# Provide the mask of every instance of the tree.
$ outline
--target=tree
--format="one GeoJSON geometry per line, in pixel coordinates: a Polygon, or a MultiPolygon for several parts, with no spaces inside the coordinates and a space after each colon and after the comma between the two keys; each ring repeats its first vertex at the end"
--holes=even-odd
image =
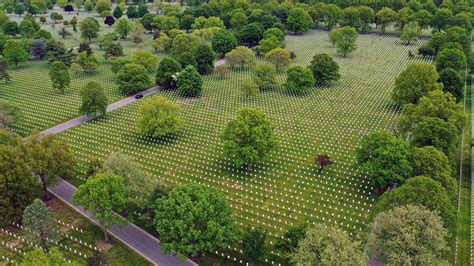
{"type": "Polygon", "coordinates": [[[132,211],[139,211],[145,208],[144,206],[147,202],[146,196],[150,195],[157,182],[141,169],[139,165],[134,161],[132,157],[120,152],[111,152],[105,160],[99,172],[113,174],[122,177],[124,181],[124,183],[128,190],[128,195],[127,202],[131,204],[129,209],[132,211]]]}
{"type": "Polygon", "coordinates": [[[435,59],[436,64],[436,68],[439,72],[446,68],[452,68],[459,71],[466,69],[467,61],[466,57],[462,51],[458,49],[446,48],[440,51],[437,55],[435,59]]]}
{"type": "Polygon", "coordinates": [[[283,41],[277,38],[279,37],[273,36],[271,36],[260,40],[258,48],[258,52],[264,54],[276,48],[280,48],[285,46],[284,41],[283,41]]]}
{"type": "Polygon", "coordinates": [[[264,30],[261,24],[255,22],[247,25],[243,28],[239,35],[239,39],[241,44],[248,45],[250,46],[258,44],[258,43],[263,37],[263,32],[264,30]]]}
{"type": "Polygon", "coordinates": [[[174,75],[175,75],[182,70],[181,66],[177,61],[170,57],[166,57],[160,61],[157,71],[156,76],[156,85],[164,87],[168,87],[172,85],[173,81],[174,81],[173,76],[174,75]]]}
{"type": "Polygon", "coordinates": [[[58,31],[58,35],[60,35],[63,39],[67,38],[67,37],[72,35],[72,33],[68,31],[65,27],[63,27],[58,31]]]}
{"type": "Polygon", "coordinates": [[[331,159],[329,155],[325,154],[319,154],[315,159],[315,163],[316,163],[320,165],[319,169],[320,173],[322,171],[324,166],[329,166],[333,164],[334,163],[331,159]]]}
{"type": "Polygon", "coordinates": [[[265,241],[267,234],[265,231],[259,228],[253,228],[248,226],[244,233],[242,237],[243,253],[245,259],[249,261],[251,265],[258,265],[262,262],[265,255],[267,251],[267,249],[265,245],[265,241]]]}
{"type": "Polygon", "coordinates": [[[51,64],[49,74],[52,83],[52,87],[62,93],[64,93],[66,86],[67,88],[70,84],[71,79],[70,74],[68,67],[64,63],[60,61],[56,61],[51,64]]]}
{"type": "Polygon", "coordinates": [[[17,122],[21,119],[21,115],[19,107],[13,104],[6,101],[1,101],[0,99],[0,129],[7,129],[14,123],[12,122],[17,122]]]}
{"type": "Polygon", "coordinates": [[[214,67],[213,63],[215,59],[215,55],[213,51],[210,46],[204,43],[202,43],[193,49],[194,58],[195,58],[197,64],[197,68],[198,72],[202,75],[207,75],[205,74],[211,73],[214,67]]]}
{"type": "Polygon", "coordinates": [[[14,8],[14,13],[18,15],[18,16],[22,16],[20,15],[24,14],[24,12],[25,10],[23,5],[19,3],[17,3],[14,8]]]}
{"type": "Polygon", "coordinates": [[[11,79],[10,75],[8,71],[8,64],[5,60],[1,59],[0,60],[0,80],[5,80],[5,84],[8,84],[9,81],[11,81],[11,79]]]}
{"type": "Polygon", "coordinates": [[[124,94],[129,95],[147,88],[150,86],[150,80],[146,70],[143,66],[134,63],[130,63],[123,66],[117,74],[116,76],[119,86],[119,90],[124,94]]]}
{"type": "Polygon", "coordinates": [[[140,23],[144,26],[145,29],[151,32],[152,32],[153,28],[154,17],[156,16],[155,14],[147,13],[140,19],[140,23]]]}
{"type": "Polygon", "coordinates": [[[126,220],[121,217],[117,214],[124,210],[127,204],[126,200],[128,196],[128,191],[125,185],[122,177],[108,173],[101,173],[89,178],[85,183],[81,185],[73,195],[73,202],[82,206],[86,210],[92,212],[92,217],[97,220],[104,233],[104,242],[110,242],[106,230],[114,224],[125,224],[126,220]]]}
{"type": "Polygon", "coordinates": [[[155,205],[155,227],[157,232],[160,236],[162,247],[164,252],[175,252],[184,256],[195,255],[202,251],[207,252],[211,252],[217,249],[229,246],[234,245],[238,238],[239,232],[232,218],[232,211],[224,195],[214,189],[195,184],[189,185],[180,185],[176,186],[165,196],[157,199],[155,205]]]}
{"type": "Polygon", "coordinates": [[[80,109],[79,109],[81,114],[89,116],[94,115],[94,116],[98,114],[101,115],[105,115],[107,107],[107,98],[102,87],[98,82],[94,81],[90,81],[81,89],[80,94],[82,103],[80,109]]]}
{"type": "Polygon", "coordinates": [[[63,63],[67,66],[71,65],[74,54],[73,55],[72,49],[66,50],[66,49],[63,43],[59,42],[57,42],[53,39],[46,41],[46,50],[47,52],[48,62],[52,64],[53,63],[57,61],[59,61],[63,63]]]}
{"type": "Polygon", "coordinates": [[[445,36],[447,41],[450,42],[455,43],[459,43],[461,46],[467,58],[471,53],[470,38],[469,30],[469,32],[465,29],[461,27],[457,26],[453,26],[448,28],[445,30],[445,36]]]}
{"type": "Polygon", "coordinates": [[[323,19],[326,24],[327,28],[327,30],[331,30],[334,26],[336,26],[339,21],[341,16],[342,16],[342,12],[341,8],[334,4],[328,4],[323,6],[323,19]]]}
{"type": "Polygon", "coordinates": [[[32,200],[40,195],[40,190],[39,183],[36,178],[32,175],[27,163],[20,155],[15,147],[3,145],[0,145],[0,225],[4,226],[8,222],[19,222],[21,219],[23,211],[32,201],[32,200]]]}
{"type": "Polygon", "coordinates": [[[105,24],[111,27],[112,26],[114,25],[115,21],[114,17],[112,16],[107,16],[104,21],[104,25],[105,24]]]}
{"type": "Polygon", "coordinates": [[[464,113],[460,104],[456,104],[456,99],[449,93],[445,93],[440,90],[435,90],[422,97],[417,105],[410,104],[406,105],[403,115],[400,120],[400,132],[405,133],[416,132],[419,124],[426,118],[438,118],[455,126],[458,131],[462,130],[466,122],[466,118],[464,113]]]}
{"type": "Polygon", "coordinates": [[[90,13],[94,8],[94,6],[91,0],[86,0],[84,5],[84,9],[88,12],[90,13]]]}
{"type": "Polygon", "coordinates": [[[3,33],[7,35],[10,35],[14,37],[18,34],[20,33],[20,29],[17,23],[13,21],[9,21],[4,24],[3,25],[2,30],[3,28],[3,33]]]}
{"type": "Polygon", "coordinates": [[[439,79],[440,81],[443,85],[443,91],[451,93],[456,99],[458,103],[463,97],[463,94],[464,82],[459,72],[451,68],[444,68],[439,74],[440,78],[439,79]]]}
{"type": "Polygon", "coordinates": [[[47,186],[53,185],[58,182],[60,178],[67,178],[74,175],[74,169],[76,165],[76,160],[66,144],[58,139],[55,135],[49,135],[41,137],[37,134],[33,134],[19,146],[21,155],[28,164],[31,172],[41,183],[44,195],[44,199],[49,200],[50,198],[47,186]]]}
{"type": "Polygon", "coordinates": [[[197,63],[195,57],[192,53],[188,52],[183,52],[185,53],[181,53],[178,57],[177,60],[181,66],[183,68],[184,68],[189,65],[191,65],[197,68],[197,63]]]}
{"type": "Polygon", "coordinates": [[[195,67],[189,65],[178,75],[177,82],[178,91],[182,96],[189,97],[193,97],[201,95],[203,81],[201,75],[197,71],[195,67]]]}
{"type": "Polygon", "coordinates": [[[456,126],[451,122],[444,121],[440,118],[436,117],[429,117],[421,120],[417,125],[412,134],[412,138],[411,142],[418,147],[429,146],[433,146],[438,149],[444,152],[449,158],[453,158],[456,147],[459,140],[459,135],[460,133],[456,126]]]}
{"type": "Polygon", "coordinates": [[[258,64],[257,64],[253,72],[253,80],[258,87],[261,91],[268,90],[275,88],[277,86],[276,77],[276,69],[274,65],[270,63],[260,63],[258,64]]]}
{"type": "Polygon", "coordinates": [[[358,30],[361,28],[361,24],[362,24],[358,8],[351,6],[344,8],[342,12],[341,26],[349,26],[354,28],[358,30]]]}
{"type": "Polygon", "coordinates": [[[386,26],[388,26],[388,25],[396,20],[396,12],[392,10],[392,9],[388,7],[384,7],[376,13],[376,24],[382,26],[382,32],[385,33],[386,26]]]}
{"type": "Polygon", "coordinates": [[[236,10],[232,15],[230,19],[230,24],[232,28],[240,32],[248,23],[248,18],[244,11],[242,10],[236,10]]]}
{"type": "Polygon", "coordinates": [[[443,8],[439,8],[441,9],[437,9],[436,14],[435,12],[434,16],[431,21],[431,25],[430,26],[436,29],[440,32],[444,29],[449,25],[452,18],[452,13],[449,9],[443,8]]]}
{"type": "Polygon", "coordinates": [[[121,7],[118,5],[114,8],[113,12],[113,16],[117,19],[120,19],[123,15],[123,11],[121,7]]]}
{"type": "Polygon", "coordinates": [[[413,176],[424,176],[429,177],[439,182],[446,190],[448,194],[451,198],[457,198],[457,184],[456,179],[451,176],[451,168],[448,157],[441,151],[432,146],[426,146],[419,148],[414,148],[412,156],[411,163],[413,171],[413,176]]]}
{"type": "Polygon", "coordinates": [[[26,19],[26,16],[25,19],[20,23],[19,27],[21,35],[25,38],[32,38],[36,31],[38,31],[37,26],[40,26],[34,20],[26,19]]]}
{"type": "Polygon", "coordinates": [[[346,26],[341,28],[340,28],[337,35],[336,42],[337,52],[345,57],[352,52],[356,50],[357,46],[356,43],[358,35],[355,29],[351,27],[346,26]]]}
{"type": "Polygon", "coordinates": [[[358,242],[353,242],[347,233],[336,228],[330,225],[317,224],[307,228],[305,236],[299,243],[296,252],[291,255],[291,262],[297,265],[364,265],[367,263],[363,253],[358,242]]]}
{"type": "Polygon", "coordinates": [[[259,91],[259,88],[255,82],[251,80],[244,82],[241,87],[242,93],[243,93],[245,98],[250,98],[256,96],[259,91]]]}
{"type": "Polygon", "coordinates": [[[284,85],[285,87],[290,93],[299,95],[307,93],[312,90],[315,82],[313,75],[310,69],[306,67],[298,66],[293,66],[288,69],[287,73],[287,77],[286,81],[284,85]]]}
{"type": "Polygon", "coordinates": [[[74,17],[69,21],[69,24],[73,27],[73,31],[76,32],[77,32],[77,30],[76,25],[78,24],[78,20],[76,16],[72,16],[74,17]]]}
{"type": "Polygon", "coordinates": [[[43,39],[43,42],[47,40],[49,40],[53,38],[50,32],[49,32],[45,30],[41,29],[42,30],[38,30],[33,36],[33,39],[37,40],[42,39],[43,39]]]}
{"type": "Polygon", "coordinates": [[[288,259],[290,258],[292,254],[296,252],[300,241],[305,238],[305,235],[308,227],[308,223],[303,223],[293,226],[289,227],[283,236],[279,237],[276,241],[274,246],[278,251],[282,252],[284,257],[288,259]]]}
{"type": "Polygon", "coordinates": [[[175,133],[179,130],[182,124],[182,119],[180,115],[181,106],[161,96],[158,97],[147,99],[141,107],[138,122],[140,133],[157,138],[170,134],[175,133]]]}
{"type": "Polygon", "coordinates": [[[90,42],[90,41],[98,36],[98,32],[100,28],[100,25],[96,19],[89,17],[85,19],[80,23],[81,37],[81,38],[86,39],[90,42]]]}
{"type": "Polygon", "coordinates": [[[248,48],[243,46],[239,46],[233,50],[225,55],[225,58],[230,67],[235,68],[247,68],[255,64],[256,60],[256,58],[254,52],[248,48]]]}
{"type": "Polygon", "coordinates": [[[54,212],[49,208],[39,199],[35,199],[32,204],[25,208],[23,215],[22,223],[24,227],[28,230],[32,232],[36,239],[37,237],[40,245],[46,254],[50,251],[46,243],[48,239],[55,239],[58,230],[57,225],[55,218],[54,212]]]}
{"type": "Polygon", "coordinates": [[[25,61],[28,57],[29,55],[27,51],[17,42],[13,40],[7,40],[5,44],[3,51],[3,56],[9,65],[12,65],[16,67],[19,63],[25,61]]]}
{"type": "Polygon", "coordinates": [[[237,167],[245,166],[249,170],[252,164],[266,157],[268,153],[276,149],[277,145],[277,139],[271,122],[263,111],[253,108],[244,108],[239,111],[235,120],[230,121],[221,135],[221,139],[224,144],[224,154],[233,161],[237,167]]]}
{"type": "Polygon", "coordinates": [[[185,52],[194,51],[192,50],[202,43],[201,39],[197,36],[189,34],[179,34],[174,39],[173,38],[171,51],[173,55],[177,56],[182,53],[185,52]]]}
{"type": "Polygon", "coordinates": [[[52,26],[54,30],[54,27],[58,20],[62,20],[63,18],[63,16],[56,12],[52,12],[50,16],[51,20],[53,20],[53,23],[52,26]]]}
{"type": "Polygon", "coordinates": [[[128,35],[130,33],[131,27],[128,20],[125,17],[119,18],[115,24],[115,32],[123,39],[125,39],[128,35]]]}
{"type": "Polygon", "coordinates": [[[376,213],[394,208],[395,207],[411,204],[416,205],[422,205],[430,210],[439,213],[444,222],[445,226],[450,229],[456,223],[456,211],[452,203],[452,197],[450,197],[445,188],[437,181],[425,176],[416,176],[418,177],[409,178],[406,183],[402,186],[382,195],[379,201],[374,208],[374,213],[376,213]]]}
{"type": "Polygon", "coordinates": [[[392,92],[392,98],[394,102],[401,106],[408,103],[417,103],[420,98],[429,92],[441,88],[441,84],[438,83],[439,76],[434,66],[426,63],[414,63],[410,65],[403,71],[399,74],[395,81],[395,87],[392,92]]]}
{"type": "Polygon", "coordinates": [[[374,10],[370,7],[366,6],[357,6],[358,10],[361,21],[361,27],[360,32],[365,33],[365,32],[369,32],[372,30],[371,25],[374,22],[375,18],[375,14],[374,10]]]}
{"type": "Polygon", "coordinates": [[[425,208],[420,206],[407,205],[395,208],[378,214],[371,228],[367,246],[369,251],[369,255],[378,259],[388,264],[397,264],[426,265],[439,263],[443,260],[448,249],[446,238],[447,238],[447,232],[443,227],[443,223],[440,217],[436,213],[432,212],[425,208]]]}
{"type": "Polygon", "coordinates": [[[417,22],[421,29],[427,29],[430,24],[433,17],[433,16],[429,11],[422,9],[424,10],[419,10],[414,13],[414,21],[417,22]]]}
{"type": "Polygon", "coordinates": [[[138,17],[142,17],[149,13],[148,6],[144,4],[140,4],[138,7],[137,11],[138,15],[138,17]]]}
{"type": "Polygon", "coordinates": [[[99,0],[96,2],[95,9],[98,14],[104,13],[102,12],[106,11],[110,11],[111,9],[111,1],[109,0],[99,0]]]}
{"type": "Polygon", "coordinates": [[[402,29],[401,36],[400,34],[400,39],[408,44],[409,46],[410,42],[416,42],[421,34],[421,29],[417,22],[412,21],[405,25],[402,29]]]}
{"type": "Polygon", "coordinates": [[[156,68],[158,64],[158,57],[150,51],[144,50],[139,50],[135,51],[132,57],[132,63],[139,64],[137,65],[142,65],[149,73],[153,72],[156,68]]]}
{"type": "Polygon", "coordinates": [[[290,52],[282,48],[276,48],[265,54],[265,59],[272,63],[276,68],[278,70],[282,70],[288,67],[291,62],[291,57],[290,52]]]}
{"type": "Polygon", "coordinates": [[[126,13],[128,18],[134,20],[132,19],[138,18],[138,12],[136,7],[132,5],[129,5],[127,9],[127,12],[126,13]]]}
{"type": "Polygon", "coordinates": [[[64,254],[57,248],[52,248],[50,252],[45,254],[41,248],[37,248],[33,250],[25,253],[23,256],[21,263],[18,265],[22,266],[43,265],[60,265],[64,264],[65,260],[64,254]]]}
{"type": "Polygon", "coordinates": [[[325,54],[317,54],[312,59],[310,67],[314,77],[316,84],[320,85],[324,85],[329,83],[335,81],[339,80],[340,76],[339,71],[339,66],[329,55],[325,54]]]}
{"type": "Polygon", "coordinates": [[[225,29],[221,29],[213,36],[212,41],[212,50],[217,53],[220,57],[222,57],[227,53],[234,49],[239,45],[235,36],[231,31],[225,29]]]}
{"type": "Polygon", "coordinates": [[[301,34],[307,32],[313,24],[313,21],[310,15],[302,8],[298,7],[292,9],[288,18],[287,23],[288,30],[297,34],[301,34]]]}
{"type": "Polygon", "coordinates": [[[370,179],[371,185],[375,186],[379,189],[384,190],[388,187],[396,183],[403,183],[410,175],[412,170],[409,162],[410,152],[409,144],[405,141],[395,137],[391,134],[387,132],[376,132],[363,138],[361,145],[356,151],[356,156],[357,162],[360,166],[363,172],[367,174],[370,179]]]}
{"type": "Polygon", "coordinates": [[[132,25],[132,30],[131,35],[132,41],[136,44],[143,42],[145,30],[143,26],[139,21],[135,21],[132,25]]]}

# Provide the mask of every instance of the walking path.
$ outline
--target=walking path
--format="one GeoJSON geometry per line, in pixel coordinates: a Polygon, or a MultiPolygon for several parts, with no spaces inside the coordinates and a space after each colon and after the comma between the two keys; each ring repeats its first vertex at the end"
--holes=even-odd
{"type": "MultiPolygon", "coordinates": [[[[111,235],[154,264],[162,266],[195,266],[197,264],[190,260],[183,260],[175,256],[170,255],[166,255],[161,252],[161,245],[159,240],[152,235],[144,231],[134,224],[129,224],[124,227],[120,227],[116,225],[112,226],[108,231],[110,235],[111,235]]],[[[82,206],[76,205],[72,202],[72,195],[78,189],[66,181],[62,179],[57,185],[48,188],[49,191],[58,198],[95,223],[98,224],[95,220],[91,219],[92,214],[88,211],[84,210],[82,206]]]]}

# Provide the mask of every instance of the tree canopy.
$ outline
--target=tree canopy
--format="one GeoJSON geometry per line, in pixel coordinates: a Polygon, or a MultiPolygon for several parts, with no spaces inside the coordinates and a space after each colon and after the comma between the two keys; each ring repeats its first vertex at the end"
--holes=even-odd
{"type": "Polygon", "coordinates": [[[107,104],[108,100],[102,87],[98,82],[94,81],[90,81],[80,90],[80,94],[82,103],[80,107],[80,113],[88,116],[93,115],[98,115],[96,114],[104,115],[106,114],[107,104]]]}
{"type": "Polygon", "coordinates": [[[317,54],[312,59],[310,67],[314,77],[316,84],[322,85],[339,80],[340,76],[339,70],[339,66],[329,55],[325,54],[317,54]]]}
{"type": "Polygon", "coordinates": [[[180,128],[182,124],[182,120],[180,116],[180,106],[172,101],[161,96],[158,97],[147,99],[140,109],[138,121],[140,132],[146,135],[158,138],[172,133],[176,133],[180,128]]]}

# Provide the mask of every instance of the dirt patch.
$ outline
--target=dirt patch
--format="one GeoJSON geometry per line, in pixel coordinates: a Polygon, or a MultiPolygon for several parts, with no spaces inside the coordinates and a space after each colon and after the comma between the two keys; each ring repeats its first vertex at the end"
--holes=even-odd
{"type": "Polygon", "coordinates": [[[21,241],[16,239],[8,241],[8,246],[17,248],[21,246],[21,241]]]}
{"type": "Polygon", "coordinates": [[[237,190],[242,190],[242,186],[240,184],[236,183],[232,185],[232,188],[239,189],[237,190]]]}
{"type": "Polygon", "coordinates": [[[110,243],[108,243],[103,241],[99,241],[97,242],[96,243],[96,247],[101,250],[106,251],[110,250],[112,248],[112,244],[110,243]]]}
{"type": "Polygon", "coordinates": [[[56,212],[63,212],[64,210],[64,206],[58,201],[58,199],[55,199],[55,198],[45,202],[46,206],[47,206],[52,209],[56,212]]]}

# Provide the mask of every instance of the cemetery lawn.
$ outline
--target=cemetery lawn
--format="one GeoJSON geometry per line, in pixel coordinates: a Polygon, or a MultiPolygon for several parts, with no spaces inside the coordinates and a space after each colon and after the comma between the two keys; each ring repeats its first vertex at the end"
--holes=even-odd
{"type": "MultiPolygon", "coordinates": [[[[61,233],[57,240],[63,247],[49,242],[49,247],[58,247],[64,254],[66,259],[77,262],[80,265],[86,265],[86,259],[78,254],[80,252],[88,257],[94,253],[94,249],[77,241],[79,240],[93,247],[101,248],[108,255],[112,265],[137,265],[141,266],[150,265],[152,264],[133,251],[129,249],[120,242],[112,237],[112,241],[111,245],[106,245],[102,243],[103,234],[101,229],[74,210],[69,207],[54,197],[52,200],[47,202],[47,205],[53,209],[57,219],[65,224],[58,223],[58,227],[61,233]]],[[[32,238],[30,233],[16,226],[9,226],[4,229],[15,235],[9,235],[4,232],[0,232],[0,254],[12,259],[16,264],[21,261],[22,255],[8,246],[17,248],[22,252],[26,252],[33,249],[31,244],[32,238]]]]}
{"type": "MultiPolygon", "coordinates": [[[[406,46],[396,37],[376,35],[359,35],[357,50],[346,58],[338,56],[328,39],[326,31],[314,31],[301,36],[287,36],[286,41],[287,50],[296,52],[295,64],[308,66],[314,54],[327,53],[340,64],[341,80],[329,87],[317,88],[307,95],[293,96],[286,94],[283,88],[260,93],[255,98],[245,99],[240,90],[241,85],[252,77],[249,70],[233,71],[224,79],[212,75],[204,77],[204,88],[201,98],[182,98],[174,91],[163,91],[158,94],[181,103],[184,126],[179,134],[159,139],[146,138],[138,132],[136,124],[138,112],[143,100],[131,104],[110,113],[106,116],[81,125],[59,134],[60,138],[67,142],[81,163],[75,185],[81,183],[87,162],[91,157],[104,159],[110,152],[121,151],[134,157],[143,169],[168,185],[198,183],[213,187],[224,193],[232,206],[237,223],[241,229],[248,225],[261,227],[269,233],[268,244],[273,245],[289,226],[305,222],[314,223],[325,222],[336,225],[352,233],[358,233],[368,226],[368,217],[376,198],[365,174],[360,171],[356,165],[354,150],[358,147],[362,137],[372,132],[394,129],[400,110],[390,102],[390,95],[396,76],[410,63],[432,60],[420,58],[408,59],[408,50],[414,53],[425,40],[421,40],[415,45],[406,46]],[[275,126],[280,148],[248,172],[235,168],[230,159],[224,157],[219,135],[230,120],[234,118],[238,110],[248,106],[262,108],[275,126]],[[314,163],[315,155],[326,153],[334,160],[334,165],[319,173],[314,163]]],[[[239,261],[237,250],[218,252],[222,256],[239,261]]],[[[285,75],[280,73],[277,81],[283,85],[285,75]]],[[[112,86],[106,89],[109,94],[113,94],[112,86]]]]}

